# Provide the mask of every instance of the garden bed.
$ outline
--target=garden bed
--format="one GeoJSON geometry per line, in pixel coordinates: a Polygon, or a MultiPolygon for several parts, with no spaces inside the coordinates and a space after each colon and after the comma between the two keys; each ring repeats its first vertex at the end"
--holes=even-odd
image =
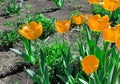
{"type": "MultiPolygon", "coordinates": [[[[9,21],[11,21],[13,22],[17,20],[17,18],[24,18],[26,13],[28,13],[32,16],[36,11],[38,11],[47,17],[52,18],[52,17],[56,17],[59,20],[66,19],[68,18],[70,13],[75,10],[79,10],[81,12],[79,13],[85,14],[83,13],[88,14],[89,12],[89,6],[86,0],[75,0],[72,2],[69,1],[71,0],[65,0],[65,4],[62,8],[61,10],[58,10],[54,3],[50,0],[25,0],[22,7],[22,11],[21,11],[19,16],[15,15],[11,16],[13,17],[8,17],[6,13],[2,10],[5,6],[7,3],[4,4],[0,6],[0,30],[1,32],[5,30],[12,30],[12,28],[2,25],[9,21]],[[27,10],[25,6],[28,6],[28,8],[27,10]]],[[[9,50],[7,51],[0,51],[0,84],[15,84],[13,83],[18,82],[18,84],[33,84],[32,80],[31,80],[27,74],[23,72],[23,65],[20,65],[19,62],[21,62],[22,58],[11,51],[9,50]]],[[[69,33],[65,35],[65,39],[68,41],[71,46],[75,46],[76,47],[72,48],[73,50],[73,54],[78,54],[78,52],[75,52],[77,48],[76,49],[77,44],[76,40],[78,40],[77,38],[79,33],[75,29],[71,29],[69,33]]],[[[49,38],[47,41],[48,42],[52,42],[55,41],[51,38],[54,38],[57,34],[61,39],[61,35],[57,33],[53,33],[53,34],[46,37],[46,39],[49,38]]],[[[16,48],[21,49],[22,45],[21,47],[22,43],[20,42],[18,42],[13,45],[13,48],[16,48]]]]}

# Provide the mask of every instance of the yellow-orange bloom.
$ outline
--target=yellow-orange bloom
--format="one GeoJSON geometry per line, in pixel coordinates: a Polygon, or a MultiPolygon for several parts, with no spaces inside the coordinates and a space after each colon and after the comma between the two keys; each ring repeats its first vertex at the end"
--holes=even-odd
{"type": "Polygon", "coordinates": [[[102,7],[103,7],[107,10],[112,11],[116,10],[119,6],[120,8],[120,0],[103,0],[103,2],[102,7]]]}
{"type": "Polygon", "coordinates": [[[101,31],[104,27],[108,25],[109,21],[109,16],[106,15],[102,17],[101,16],[97,14],[98,15],[89,15],[88,20],[88,25],[90,29],[90,30],[95,31],[101,31]]]}
{"type": "Polygon", "coordinates": [[[71,22],[70,20],[62,20],[60,21],[59,19],[58,22],[57,20],[55,24],[56,30],[60,33],[64,33],[68,32],[70,28],[71,22]]]}
{"type": "Polygon", "coordinates": [[[108,26],[110,27],[105,27],[102,32],[103,39],[108,42],[110,42],[115,43],[120,35],[120,24],[119,24],[114,27],[108,26]]]}
{"type": "Polygon", "coordinates": [[[119,36],[116,41],[117,42],[115,42],[118,49],[119,51],[120,49],[120,36],[119,36]]]}
{"type": "Polygon", "coordinates": [[[82,70],[88,74],[90,74],[94,72],[94,71],[98,69],[99,65],[99,61],[97,57],[93,55],[89,55],[91,56],[87,56],[83,58],[81,62],[82,64],[82,70]]]}
{"type": "Polygon", "coordinates": [[[72,16],[72,22],[75,24],[79,25],[84,23],[86,16],[84,13],[83,15],[77,14],[79,15],[72,16]]]}
{"type": "Polygon", "coordinates": [[[32,21],[29,25],[25,25],[25,24],[21,27],[23,28],[18,30],[18,31],[21,35],[30,40],[34,40],[38,38],[42,35],[43,31],[42,23],[41,22],[37,23],[33,21],[33,23],[32,21]]]}
{"type": "Polygon", "coordinates": [[[115,41],[115,27],[111,27],[109,26],[108,28],[104,28],[102,32],[103,39],[108,42],[110,42],[114,43],[115,41]]]}
{"type": "Polygon", "coordinates": [[[116,24],[115,35],[115,43],[118,49],[120,50],[120,24],[118,24],[117,26],[116,24]]]}
{"type": "Polygon", "coordinates": [[[89,3],[99,3],[101,1],[99,0],[88,0],[89,3]]]}

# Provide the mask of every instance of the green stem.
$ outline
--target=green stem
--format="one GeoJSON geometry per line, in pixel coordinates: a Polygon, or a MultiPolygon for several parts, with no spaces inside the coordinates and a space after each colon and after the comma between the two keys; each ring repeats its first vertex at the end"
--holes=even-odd
{"type": "Polygon", "coordinates": [[[95,39],[94,49],[94,53],[95,55],[95,51],[97,44],[97,39],[96,41],[97,37],[97,33],[95,32],[94,31],[95,39]]]}
{"type": "Polygon", "coordinates": [[[100,78],[99,80],[96,70],[94,73],[95,79],[97,84],[101,84],[100,78]]]}
{"type": "Polygon", "coordinates": [[[65,34],[63,32],[63,37],[62,41],[63,39],[63,45],[64,43],[64,38],[65,34]]]}
{"type": "Polygon", "coordinates": [[[38,53],[39,51],[38,45],[37,44],[37,40],[35,40],[35,57],[36,61],[39,61],[40,58],[38,53]]]}
{"type": "Polygon", "coordinates": [[[104,61],[104,65],[103,63],[104,67],[103,65],[104,69],[104,74],[106,74],[106,69],[107,57],[107,53],[109,42],[105,42],[104,47],[104,52],[105,50],[103,59],[104,61]]]}
{"type": "Polygon", "coordinates": [[[113,80],[111,84],[116,84],[118,76],[119,76],[120,72],[120,67],[116,72],[114,76],[113,80]]]}
{"type": "Polygon", "coordinates": [[[77,29],[79,29],[79,36],[81,42],[82,39],[82,32],[79,25],[77,25],[77,29]]]}

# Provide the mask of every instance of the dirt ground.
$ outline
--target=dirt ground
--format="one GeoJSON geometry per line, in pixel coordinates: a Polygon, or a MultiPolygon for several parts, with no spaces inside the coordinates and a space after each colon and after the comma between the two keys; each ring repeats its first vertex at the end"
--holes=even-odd
{"type": "MultiPolygon", "coordinates": [[[[46,10],[44,9],[48,9],[52,7],[54,9],[56,9],[56,7],[54,3],[53,4],[52,0],[25,0],[23,6],[23,8],[20,15],[18,16],[14,15],[13,17],[9,18],[8,19],[4,11],[3,10],[4,6],[5,8],[5,4],[0,7],[0,31],[7,30],[11,30],[11,28],[5,27],[3,24],[8,21],[16,21],[17,18],[24,18],[25,14],[26,13],[30,13],[32,15],[36,12],[34,11],[38,11],[43,14],[50,18],[55,17],[58,19],[66,19],[68,18],[70,13],[76,9],[80,11],[80,13],[84,14],[82,13],[88,14],[89,12],[89,6],[87,2],[87,0],[74,0],[74,2],[70,3],[69,1],[71,0],[65,0],[65,4],[62,8],[61,10],[46,10]],[[28,5],[30,6],[29,10],[24,8],[27,4],[28,5]]],[[[0,52],[0,84],[15,84],[13,83],[18,82],[18,84],[33,84],[32,80],[29,77],[29,76],[24,73],[22,67],[19,68],[19,63],[17,62],[20,62],[22,60],[21,57],[20,57],[14,53],[10,51],[6,51],[8,52],[0,52]]],[[[76,32],[72,30],[71,30],[69,34],[66,35],[66,37],[69,41],[72,44],[76,39],[75,40],[76,32]],[[72,38],[74,39],[71,39],[72,38]]],[[[19,44],[14,44],[15,49],[16,48],[18,48],[23,47],[19,44]]],[[[53,35],[49,37],[55,36],[56,35],[53,35]]],[[[57,34],[59,33],[54,33],[57,34]]],[[[18,1],[20,0],[16,0],[18,1]]]]}

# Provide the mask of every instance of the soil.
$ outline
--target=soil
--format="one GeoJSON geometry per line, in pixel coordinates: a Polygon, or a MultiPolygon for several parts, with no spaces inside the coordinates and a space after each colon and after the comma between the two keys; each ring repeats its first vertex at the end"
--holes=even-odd
{"type": "MultiPolygon", "coordinates": [[[[55,17],[58,19],[66,19],[68,18],[70,13],[75,10],[79,10],[82,15],[83,13],[88,14],[89,12],[89,3],[88,5],[87,0],[75,0],[72,2],[68,2],[71,0],[65,0],[65,4],[62,8],[61,10],[58,10],[54,3],[53,4],[52,0],[24,0],[23,6],[21,12],[19,16],[15,15],[12,17],[8,17],[6,13],[3,10],[5,7],[7,3],[0,5],[0,31],[7,30],[12,30],[12,28],[7,27],[3,25],[5,22],[10,21],[16,21],[18,17],[19,18],[24,18],[26,13],[30,13],[32,15],[37,11],[38,11],[46,16],[50,18],[55,17]],[[28,4],[30,8],[29,9],[25,9],[25,5],[26,7],[28,4]]],[[[32,80],[30,79],[28,75],[26,75],[23,71],[23,65],[20,65],[19,62],[21,62],[22,58],[11,51],[3,51],[5,52],[0,51],[0,84],[15,84],[13,83],[18,82],[18,84],[33,84],[32,80]]],[[[65,39],[69,42],[72,47],[74,43],[75,44],[74,46],[78,45],[76,40],[79,40],[77,39],[78,35],[79,37],[78,32],[76,34],[76,30],[73,29],[72,28],[70,32],[66,34],[65,39]]],[[[49,36],[49,41],[53,41],[52,37],[53,39],[57,34],[61,39],[61,35],[58,33],[54,33],[54,34],[49,36]]],[[[15,43],[13,46],[13,48],[18,48],[19,50],[22,46],[21,43],[15,43]]],[[[78,53],[74,52],[73,54],[77,54],[78,53]]],[[[6,2],[9,1],[11,0],[6,0],[6,2]]],[[[72,50],[74,50],[75,52],[76,48],[72,50]]],[[[18,1],[20,0],[15,0],[18,1]]]]}

